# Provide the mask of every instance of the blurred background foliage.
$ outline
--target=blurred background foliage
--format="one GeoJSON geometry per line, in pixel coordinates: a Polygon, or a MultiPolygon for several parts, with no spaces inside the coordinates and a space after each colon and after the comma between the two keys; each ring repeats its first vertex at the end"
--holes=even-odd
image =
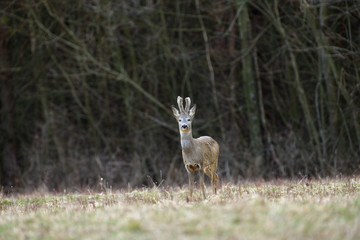
{"type": "Polygon", "coordinates": [[[236,181],[246,178],[320,177],[358,174],[360,142],[359,108],[360,104],[359,52],[360,40],[360,2],[342,0],[285,0],[215,0],[130,0],[122,1],[100,0],[3,0],[0,4],[1,133],[0,137],[1,163],[1,185],[34,188],[40,186],[56,191],[89,187],[96,187],[100,184],[117,187],[159,184],[185,184],[186,176],[182,161],[177,125],[169,107],[176,104],[176,96],[190,96],[197,107],[193,136],[210,135],[219,142],[221,150],[218,171],[223,181],[236,181]]]}

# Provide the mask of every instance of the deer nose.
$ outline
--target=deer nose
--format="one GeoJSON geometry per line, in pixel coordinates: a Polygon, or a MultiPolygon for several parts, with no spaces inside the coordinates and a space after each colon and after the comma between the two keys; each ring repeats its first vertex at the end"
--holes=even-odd
{"type": "Polygon", "coordinates": [[[184,124],[185,125],[182,125],[183,130],[184,129],[188,128],[188,126],[184,124]]]}

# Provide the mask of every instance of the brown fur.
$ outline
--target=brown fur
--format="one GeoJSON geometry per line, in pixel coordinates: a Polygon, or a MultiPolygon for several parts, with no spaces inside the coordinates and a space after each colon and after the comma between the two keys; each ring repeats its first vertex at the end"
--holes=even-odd
{"type": "Polygon", "coordinates": [[[189,176],[189,187],[190,195],[192,197],[194,181],[194,175],[195,171],[199,171],[200,179],[200,185],[204,199],[206,199],[204,181],[204,173],[210,178],[214,193],[215,194],[217,193],[218,175],[216,174],[219,154],[219,145],[215,140],[208,136],[203,136],[196,139],[192,137],[191,124],[195,114],[196,108],[196,104],[190,109],[191,102],[189,97],[185,99],[186,103],[185,109],[183,106],[183,99],[179,96],[177,100],[180,112],[174,107],[172,107],[173,114],[179,123],[179,129],[181,137],[182,153],[184,164],[189,176]]]}

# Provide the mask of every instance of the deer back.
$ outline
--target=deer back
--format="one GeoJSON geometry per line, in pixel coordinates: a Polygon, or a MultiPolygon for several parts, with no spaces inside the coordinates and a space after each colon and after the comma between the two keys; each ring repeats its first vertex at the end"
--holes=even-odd
{"type": "Polygon", "coordinates": [[[219,146],[217,142],[215,140],[208,136],[203,136],[196,139],[194,139],[190,142],[188,146],[183,146],[182,151],[183,159],[186,166],[188,164],[193,165],[198,164],[203,167],[205,167],[211,164],[216,163],[217,165],[217,161],[219,153],[219,146]]]}

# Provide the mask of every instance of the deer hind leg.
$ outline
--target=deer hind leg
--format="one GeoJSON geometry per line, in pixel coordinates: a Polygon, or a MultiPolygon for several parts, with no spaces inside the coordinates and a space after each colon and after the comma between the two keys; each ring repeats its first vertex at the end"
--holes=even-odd
{"type": "Polygon", "coordinates": [[[212,178],[212,183],[214,191],[214,194],[217,194],[218,178],[218,174],[217,176],[216,172],[214,172],[213,179],[212,178]]]}
{"type": "Polygon", "coordinates": [[[218,176],[216,173],[216,165],[214,164],[212,164],[204,168],[204,171],[206,174],[211,180],[211,182],[213,189],[214,194],[218,193],[217,192],[218,176]]]}

